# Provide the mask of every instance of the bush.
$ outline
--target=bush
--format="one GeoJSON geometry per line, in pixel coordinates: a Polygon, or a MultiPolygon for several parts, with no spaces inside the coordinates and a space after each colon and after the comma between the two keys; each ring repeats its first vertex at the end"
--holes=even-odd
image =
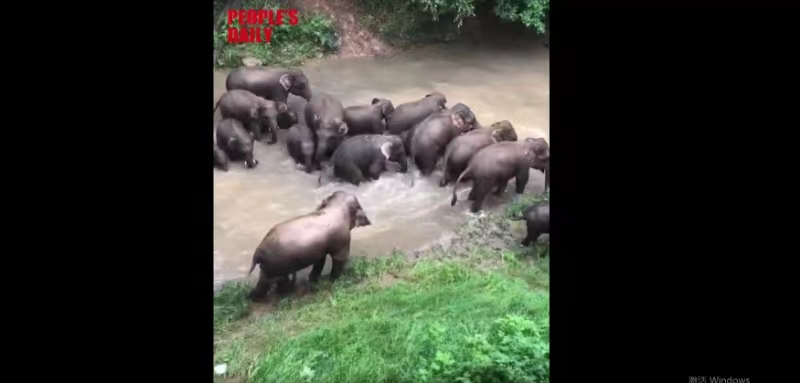
{"type": "MultiPolygon", "coordinates": [[[[324,54],[335,51],[338,47],[338,39],[332,19],[328,16],[318,15],[309,15],[300,13],[298,25],[285,24],[272,27],[271,43],[228,44],[227,39],[227,18],[223,17],[218,26],[214,40],[215,48],[220,51],[216,65],[223,67],[233,67],[240,66],[242,58],[250,56],[260,60],[265,65],[293,66],[302,64],[307,59],[320,57],[324,54]]],[[[243,2],[240,8],[249,9],[286,9],[277,2],[269,1],[265,6],[263,1],[248,0],[243,2]]],[[[239,28],[238,21],[229,27],[239,28]]]]}
{"type": "Polygon", "coordinates": [[[476,6],[485,6],[501,19],[513,22],[519,22],[541,34],[545,32],[545,22],[550,0],[381,0],[356,0],[364,15],[362,23],[368,27],[378,32],[394,43],[402,43],[446,40],[448,36],[457,33],[465,18],[476,16],[476,6]]]}

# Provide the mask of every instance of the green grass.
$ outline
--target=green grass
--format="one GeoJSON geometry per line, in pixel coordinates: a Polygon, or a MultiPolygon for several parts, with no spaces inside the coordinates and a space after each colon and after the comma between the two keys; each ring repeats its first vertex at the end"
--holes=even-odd
{"type": "Polygon", "coordinates": [[[221,323],[215,334],[215,363],[227,363],[229,376],[251,382],[549,382],[549,258],[539,258],[537,248],[522,249],[510,235],[498,238],[497,233],[506,233],[511,222],[501,213],[476,220],[461,230],[462,240],[447,247],[438,247],[422,252],[416,257],[396,252],[390,256],[371,259],[355,257],[343,277],[333,285],[326,281],[315,287],[312,294],[282,299],[270,313],[256,317],[247,315],[249,304],[245,299],[244,284],[225,286],[215,302],[215,323],[221,323]]]}
{"type": "MultiPolygon", "coordinates": [[[[249,56],[261,60],[263,65],[296,66],[300,65],[308,59],[321,57],[325,54],[333,52],[338,48],[338,39],[332,19],[328,15],[305,14],[300,12],[298,24],[294,26],[288,25],[288,17],[284,18],[284,25],[272,26],[271,44],[261,43],[229,44],[227,40],[227,18],[223,17],[218,24],[214,38],[215,49],[220,50],[216,65],[220,67],[237,67],[242,65],[242,59],[249,56]]],[[[244,0],[240,8],[245,9],[288,9],[283,3],[275,0],[244,0]]],[[[239,28],[238,21],[230,27],[239,28]]]]}

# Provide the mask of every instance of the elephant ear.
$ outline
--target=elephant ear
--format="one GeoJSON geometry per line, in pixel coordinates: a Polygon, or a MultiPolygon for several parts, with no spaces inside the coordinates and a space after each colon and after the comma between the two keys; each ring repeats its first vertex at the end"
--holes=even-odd
{"type": "Polygon", "coordinates": [[[380,148],[381,152],[386,159],[389,160],[391,155],[391,149],[392,143],[390,142],[386,142],[382,144],[380,148]]]}
{"type": "Polygon", "coordinates": [[[279,82],[284,91],[288,91],[291,87],[293,82],[292,78],[290,74],[285,74],[280,77],[279,82]]]}
{"type": "Polygon", "coordinates": [[[236,143],[236,138],[234,137],[230,137],[227,142],[227,146],[229,149],[233,149],[236,143]]]}
{"type": "Polygon", "coordinates": [[[252,119],[258,119],[260,115],[261,109],[261,107],[254,107],[249,110],[249,117],[252,119]]]}
{"type": "Polygon", "coordinates": [[[392,103],[388,100],[381,105],[381,110],[384,117],[385,118],[389,116],[394,112],[394,108],[392,103]]]}

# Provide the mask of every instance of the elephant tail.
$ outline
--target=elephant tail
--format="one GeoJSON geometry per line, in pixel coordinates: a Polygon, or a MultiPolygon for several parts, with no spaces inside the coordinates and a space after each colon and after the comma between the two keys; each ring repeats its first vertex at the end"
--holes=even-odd
{"type": "Polygon", "coordinates": [[[451,202],[451,206],[455,205],[457,201],[457,196],[456,194],[457,188],[463,177],[467,176],[471,171],[471,166],[468,166],[459,176],[455,182],[453,189],[451,202]]]}
{"type": "Polygon", "coordinates": [[[252,274],[252,273],[257,265],[258,263],[258,262],[255,257],[252,262],[251,267],[249,270],[248,275],[252,274]]]}
{"type": "Polygon", "coordinates": [[[253,257],[253,258],[250,269],[249,268],[248,277],[253,272],[257,265],[259,265],[265,260],[267,255],[265,251],[266,250],[260,249],[262,248],[257,248],[253,257]]]}

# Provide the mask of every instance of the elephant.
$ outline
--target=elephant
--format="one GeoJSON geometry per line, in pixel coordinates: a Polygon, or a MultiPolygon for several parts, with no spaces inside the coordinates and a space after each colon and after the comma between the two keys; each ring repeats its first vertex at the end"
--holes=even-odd
{"type": "Polygon", "coordinates": [[[344,137],[348,132],[348,127],[344,122],[344,109],[340,101],[335,97],[327,93],[317,92],[308,103],[305,108],[305,122],[312,132],[314,140],[314,149],[313,153],[317,153],[314,159],[314,164],[316,168],[320,168],[321,162],[329,159],[338,145],[342,142],[344,137]]]}
{"type": "Polygon", "coordinates": [[[540,171],[544,173],[545,177],[545,190],[549,189],[550,181],[550,149],[548,143],[542,138],[533,138],[532,141],[534,150],[541,159],[540,161],[537,161],[533,168],[540,171]]]}
{"type": "Polygon", "coordinates": [[[522,142],[501,142],[487,146],[476,153],[471,159],[467,167],[459,176],[453,188],[451,206],[454,206],[457,201],[456,191],[459,184],[464,177],[472,177],[473,186],[468,199],[473,201],[470,211],[474,213],[479,211],[487,194],[496,187],[495,195],[500,195],[506,190],[508,182],[511,178],[516,178],[516,194],[522,194],[529,179],[529,169],[542,167],[544,162],[549,162],[549,149],[543,150],[538,138],[527,138],[522,142]]]}
{"type": "Polygon", "coordinates": [[[315,154],[313,132],[304,123],[297,123],[290,128],[286,137],[286,143],[288,152],[290,156],[298,164],[304,165],[306,173],[310,173],[318,168],[319,161],[315,161],[315,154]]]}
{"type": "Polygon", "coordinates": [[[450,110],[433,113],[415,127],[411,137],[410,157],[417,165],[422,175],[426,176],[431,174],[435,169],[437,161],[444,153],[448,144],[456,137],[471,130],[475,127],[475,116],[469,108],[462,104],[458,104],[450,110]]]}
{"type": "Polygon", "coordinates": [[[354,136],[362,134],[383,134],[385,126],[385,119],[393,113],[394,107],[391,101],[387,99],[374,98],[369,106],[365,105],[351,106],[344,109],[344,122],[347,124],[349,136],[354,136]]]}
{"type": "Polygon", "coordinates": [[[242,122],[245,126],[254,136],[256,140],[260,141],[263,136],[263,128],[265,124],[270,132],[269,144],[274,144],[277,140],[277,116],[279,112],[286,112],[288,108],[285,102],[277,102],[268,100],[260,97],[246,90],[231,90],[222,95],[215,106],[214,113],[219,109],[222,119],[234,118],[242,122]]]}
{"type": "Polygon", "coordinates": [[[427,95],[422,99],[412,102],[402,104],[397,106],[391,115],[386,118],[387,131],[391,134],[399,135],[425,119],[430,115],[434,113],[446,110],[446,96],[438,91],[427,95]]]}
{"type": "Polygon", "coordinates": [[[307,126],[305,122],[305,107],[307,102],[304,98],[296,96],[290,94],[286,102],[288,111],[284,113],[279,113],[277,120],[279,129],[290,129],[294,124],[299,123],[307,126]]]}
{"type": "Polygon", "coordinates": [[[254,158],[254,138],[245,129],[242,123],[235,119],[230,118],[220,121],[215,127],[215,149],[214,153],[216,162],[225,164],[223,169],[227,170],[228,159],[236,161],[243,160],[247,168],[255,168],[258,164],[258,160],[254,158]],[[218,155],[221,158],[217,159],[218,155]]]}
{"type": "Polygon", "coordinates": [[[448,145],[444,157],[444,173],[439,185],[444,187],[459,176],[467,166],[473,155],[483,148],[490,145],[498,142],[509,141],[515,142],[518,138],[516,133],[513,127],[509,121],[505,120],[492,124],[489,128],[484,127],[478,128],[455,138],[448,145]]]}
{"type": "Polygon", "coordinates": [[[214,167],[218,168],[223,171],[229,171],[229,160],[227,156],[223,150],[215,143],[213,149],[214,167]]]}
{"type": "Polygon", "coordinates": [[[285,103],[289,94],[293,94],[308,100],[312,99],[312,92],[310,82],[306,76],[302,71],[292,71],[284,69],[276,70],[266,70],[262,68],[249,68],[243,67],[232,71],[226,78],[226,90],[229,91],[236,89],[241,89],[249,91],[258,96],[270,100],[283,102],[285,103]]]}
{"type": "Polygon", "coordinates": [[[536,242],[541,234],[548,233],[550,232],[550,225],[549,202],[542,202],[528,207],[523,213],[523,217],[526,221],[527,230],[527,234],[521,243],[523,246],[527,246],[534,242],[536,242]]]}
{"type": "Polygon", "coordinates": [[[400,137],[392,135],[372,134],[365,134],[348,138],[337,148],[332,157],[332,161],[334,169],[334,175],[357,186],[365,180],[377,180],[386,167],[386,161],[396,162],[400,164],[400,172],[405,173],[407,169],[407,163],[406,154],[400,137]]]}
{"type": "Polygon", "coordinates": [[[335,281],[341,274],[349,256],[352,229],[372,225],[356,196],[343,191],[336,191],[322,201],[315,211],[277,224],[268,232],[256,249],[253,256],[249,274],[253,272],[256,266],[260,266],[259,280],[255,288],[250,292],[250,298],[255,300],[266,295],[274,282],[287,282],[288,276],[313,264],[309,278],[313,283],[318,281],[329,253],[332,259],[331,282],[335,281]]]}

